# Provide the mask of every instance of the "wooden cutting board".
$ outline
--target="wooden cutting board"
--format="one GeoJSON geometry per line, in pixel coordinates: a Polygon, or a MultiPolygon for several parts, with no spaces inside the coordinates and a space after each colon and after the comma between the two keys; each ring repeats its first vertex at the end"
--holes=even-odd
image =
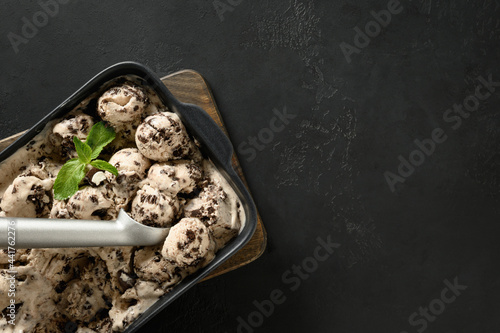
{"type": "MultiPolygon", "coordinates": [[[[227,132],[210,89],[204,78],[198,73],[192,70],[183,70],[164,77],[161,80],[173,94],[177,98],[182,102],[196,104],[206,111],[215,121],[227,135],[227,132]]],[[[246,246],[244,247],[203,280],[206,280],[225,273],[245,265],[255,260],[261,256],[265,249],[267,240],[266,232],[259,214],[258,215],[258,221],[256,230],[253,236],[246,246]]],[[[0,140],[0,152],[21,136],[25,132],[22,132],[10,137],[0,140]]],[[[233,155],[233,165],[235,169],[246,185],[246,183],[237,156],[233,155]]]]}

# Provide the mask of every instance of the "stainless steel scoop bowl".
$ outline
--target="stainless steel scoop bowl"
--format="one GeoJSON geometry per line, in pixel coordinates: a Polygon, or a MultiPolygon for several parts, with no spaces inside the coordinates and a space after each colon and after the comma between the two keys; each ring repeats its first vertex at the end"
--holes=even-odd
{"type": "Polygon", "coordinates": [[[10,246],[17,249],[26,248],[52,248],[118,246],[146,246],[155,245],[164,241],[169,232],[170,228],[162,228],[150,227],[139,223],[130,217],[124,210],[120,210],[117,220],[113,221],[91,220],[27,218],[4,217],[0,218],[0,248],[6,248],[10,246]]]}

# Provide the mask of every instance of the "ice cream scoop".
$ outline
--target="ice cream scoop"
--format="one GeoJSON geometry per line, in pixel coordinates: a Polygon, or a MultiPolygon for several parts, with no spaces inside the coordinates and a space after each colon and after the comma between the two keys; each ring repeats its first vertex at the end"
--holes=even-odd
{"type": "Polygon", "coordinates": [[[174,160],[184,159],[194,154],[197,149],[192,141],[189,137],[185,128],[177,114],[170,112],[162,112],[148,117],[138,126],[135,139],[137,147],[143,155],[152,160],[160,162],[164,162],[174,160]]]}
{"type": "Polygon", "coordinates": [[[208,228],[198,218],[182,218],[176,225],[172,227],[171,231],[166,239],[161,253],[163,257],[174,262],[180,267],[200,264],[205,260],[208,264],[214,257],[214,250],[215,244],[208,228]]]}
{"type": "Polygon", "coordinates": [[[139,120],[148,103],[148,100],[146,95],[142,88],[133,84],[125,84],[123,85],[116,86],[106,91],[99,99],[97,109],[99,116],[114,126],[120,127],[132,122],[139,120]]]}
{"type": "Polygon", "coordinates": [[[163,242],[167,236],[170,228],[156,228],[141,224],[130,217],[124,210],[120,210],[117,220],[113,221],[96,220],[55,219],[0,217],[0,249],[9,247],[18,249],[25,248],[52,248],[75,247],[132,246],[149,246],[163,242]]]}

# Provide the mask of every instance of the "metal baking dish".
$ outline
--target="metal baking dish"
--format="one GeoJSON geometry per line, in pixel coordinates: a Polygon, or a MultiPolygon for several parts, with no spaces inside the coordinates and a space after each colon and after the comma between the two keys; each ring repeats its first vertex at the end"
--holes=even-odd
{"type": "Polygon", "coordinates": [[[138,317],[124,332],[128,333],[137,332],[140,327],[161,311],[181,295],[205,277],[238,251],[250,240],[256,228],[257,222],[257,214],[255,205],[250,194],[232,166],[233,147],[228,138],[210,116],[198,106],[178,101],[152,71],[137,62],[123,62],[112,66],[99,73],[29,130],[20,138],[0,153],[0,163],[15,153],[20,148],[27,144],[52,120],[62,117],[73,109],[81,102],[92,94],[96,92],[106,83],[120,76],[133,75],[143,79],[158,95],[161,100],[172,111],[178,114],[190,134],[202,144],[202,152],[210,159],[232,187],[241,201],[246,217],[244,226],[237,237],[217,253],[215,259],[207,266],[187,277],[169,292],[163,296],[145,312],[138,317]]]}

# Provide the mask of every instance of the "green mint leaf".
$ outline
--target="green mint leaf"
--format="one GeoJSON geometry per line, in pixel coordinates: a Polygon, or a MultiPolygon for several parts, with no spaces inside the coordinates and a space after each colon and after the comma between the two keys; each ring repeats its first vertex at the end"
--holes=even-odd
{"type": "Polygon", "coordinates": [[[96,159],[100,154],[104,147],[110,143],[115,139],[116,135],[115,130],[111,127],[106,127],[105,123],[101,121],[100,123],[94,124],[89,133],[87,137],[86,144],[92,149],[91,160],[96,159]]]}
{"type": "Polygon", "coordinates": [[[111,164],[105,161],[101,160],[95,160],[90,163],[93,167],[94,167],[101,170],[107,171],[113,174],[113,175],[118,176],[118,170],[111,164]]]}
{"type": "Polygon", "coordinates": [[[82,163],[79,159],[71,159],[64,164],[58,174],[53,186],[54,194],[54,198],[58,200],[64,200],[70,197],[78,191],[78,187],[85,175],[85,170],[86,164],[82,163]]]}
{"type": "Polygon", "coordinates": [[[92,148],[88,145],[80,140],[76,135],[73,139],[73,141],[75,145],[76,151],[78,155],[79,160],[83,163],[86,164],[90,163],[91,159],[92,152],[92,148]]]}

